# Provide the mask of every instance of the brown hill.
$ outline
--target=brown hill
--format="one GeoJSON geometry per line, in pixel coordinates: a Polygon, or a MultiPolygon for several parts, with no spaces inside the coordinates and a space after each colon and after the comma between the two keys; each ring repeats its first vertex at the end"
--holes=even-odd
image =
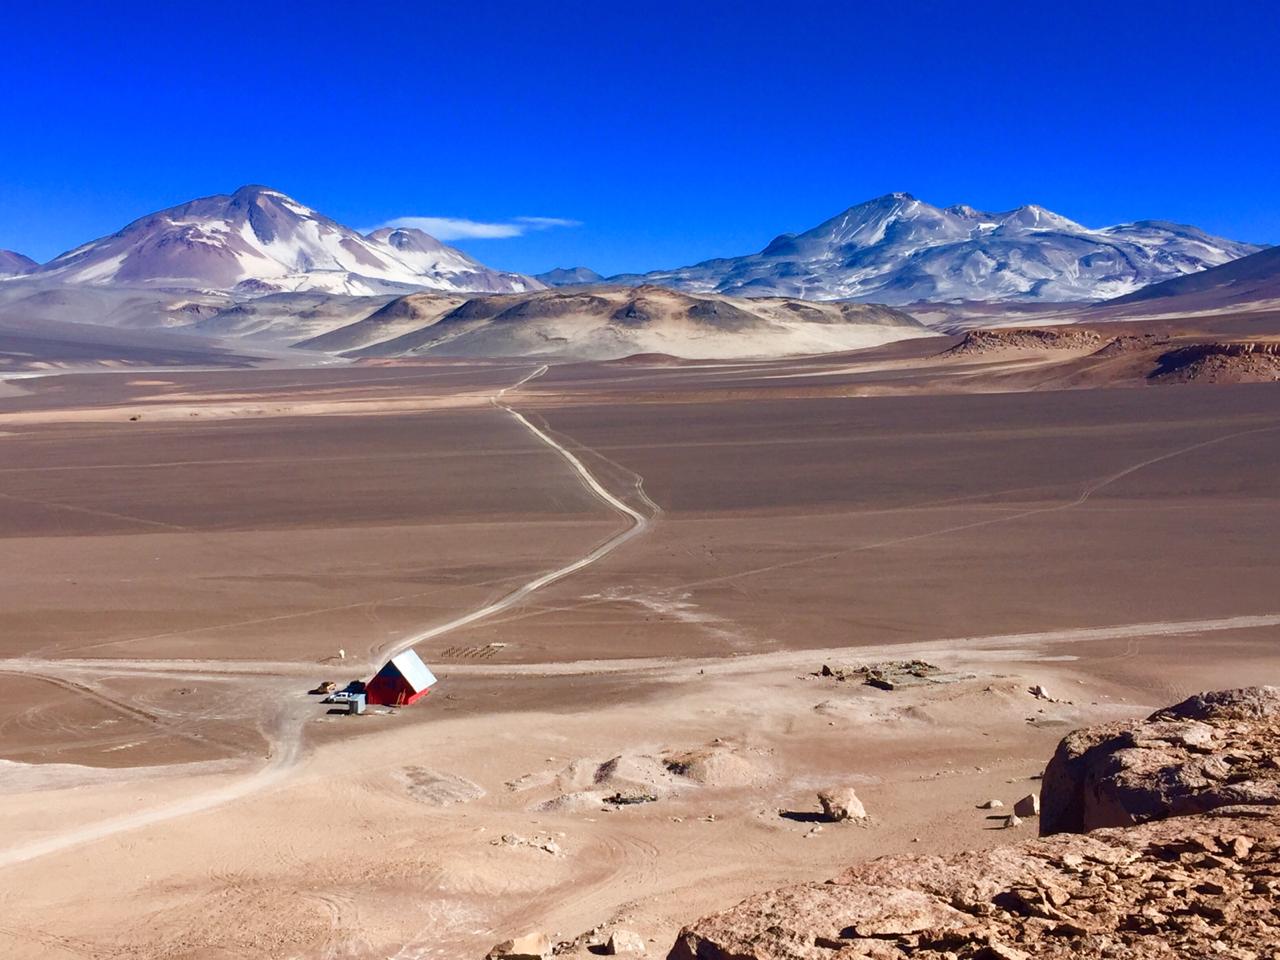
{"type": "Polygon", "coordinates": [[[355,357],[429,356],[454,357],[525,357],[562,360],[610,360],[638,354],[663,354],[691,359],[738,358],[830,353],[931,334],[929,330],[906,314],[888,307],[848,303],[810,303],[779,298],[733,298],[716,295],[693,295],[658,287],[580,286],[529,293],[474,297],[441,314],[436,295],[414,294],[396,300],[363,322],[301,345],[331,350],[345,337],[364,338],[381,315],[407,318],[402,326],[387,325],[384,329],[399,333],[348,352],[355,357]],[[409,317],[423,318],[415,327],[409,317]]]}
{"type": "Polygon", "coordinates": [[[468,298],[459,295],[423,293],[397,298],[361,319],[294,344],[298,348],[331,352],[351,351],[396,338],[413,331],[427,328],[441,317],[465,303],[468,298]]]}

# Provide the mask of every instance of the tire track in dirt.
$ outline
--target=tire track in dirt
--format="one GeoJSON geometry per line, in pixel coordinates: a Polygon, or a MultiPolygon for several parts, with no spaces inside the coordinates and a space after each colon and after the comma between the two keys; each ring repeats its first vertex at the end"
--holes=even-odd
{"type": "MultiPolygon", "coordinates": [[[[275,737],[263,730],[272,746],[269,761],[256,772],[227,784],[169,804],[84,825],[58,835],[0,851],[0,868],[28,861],[125,832],[209,810],[242,799],[280,783],[301,758],[306,702],[285,706],[273,721],[275,737]]],[[[587,468],[579,458],[505,402],[505,394],[548,372],[544,364],[490,398],[490,404],[506,413],[566,461],[588,491],[626,519],[628,525],[580,558],[540,575],[493,602],[428,629],[405,637],[390,646],[385,655],[390,657],[419,643],[457,630],[515,606],[539,590],[595,563],[647,530],[651,520],[611,493],[587,468]]],[[[191,660],[190,667],[197,668],[209,664],[191,660]]],[[[148,671],[143,661],[138,672],[148,671]]]]}
{"type": "Polygon", "coordinates": [[[379,650],[378,660],[389,658],[416,645],[489,618],[516,606],[538,591],[596,563],[633,539],[647,532],[651,524],[651,519],[633,508],[609,491],[582,462],[579,458],[529,419],[508,405],[504,399],[505,394],[546,373],[549,368],[544,364],[510,387],[502,388],[491,400],[492,404],[506,413],[569,464],[586,490],[626,519],[628,526],[599,544],[584,556],[538,576],[493,602],[438,625],[408,636],[379,650]]]}

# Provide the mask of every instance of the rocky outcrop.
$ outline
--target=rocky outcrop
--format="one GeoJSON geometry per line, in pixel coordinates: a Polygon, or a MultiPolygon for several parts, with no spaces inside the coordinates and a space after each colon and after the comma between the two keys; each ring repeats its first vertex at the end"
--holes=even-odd
{"type": "Polygon", "coordinates": [[[1207,956],[1270,957],[1280,939],[1280,808],[1247,815],[1210,815],[1151,823],[1138,827],[1033,840],[1011,846],[944,857],[889,857],[860,865],[827,882],[802,885],[752,897],[728,911],[703,919],[682,931],[668,960],[844,960],[858,957],[1017,960],[1021,958],[1163,958],[1207,956]]]}
{"type": "Polygon", "coordinates": [[[1280,689],[1255,688],[1199,695],[1141,721],[1106,725],[1072,733],[1060,746],[1042,786],[1042,820],[1053,817],[1051,832],[1084,829],[1100,816],[1131,825],[1059,834],[997,848],[946,856],[886,857],[853,867],[833,879],[761,894],[683,929],[667,960],[830,960],[920,958],[956,960],[1026,960],[1030,958],[1161,958],[1219,956],[1255,960],[1274,957],[1280,930],[1280,689]]]}
{"type": "Polygon", "coordinates": [[[1201,694],[1138,722],[1119,722],[1078,730],[1063,739],[1046,769],[1041,791],[1040,834],[1087,831],[1197,813],[1232,805],[1280,805],[1280,688],[1261,687],[1201,694]]]}
{"type": "Polygon", "coordinates": [[[1158,359],[1156,368],[1149,374],[1148,379],[1158,383],[1181,382],[1228,383],[1237,382],[1270,382],[1280,379],[1280,342],[1242,342],[1190,344],[1162,354],[1158,359]]]}
{"type": "Polygon", "coordinates": [[[944,352],[943,356],[972,356],[1012,350],[1036,351],[1096,349],[1104,338],[1095,331],[1070,327],[1051,328],[1018,328],[978,329],[969,331],[959,343],[944,352]]]}

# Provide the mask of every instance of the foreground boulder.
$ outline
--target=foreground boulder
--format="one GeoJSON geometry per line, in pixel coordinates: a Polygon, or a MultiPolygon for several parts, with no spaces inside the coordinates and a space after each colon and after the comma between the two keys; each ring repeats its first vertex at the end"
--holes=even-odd
{"type": "Polygon", "coordinates": [[[1040,800],[1038,795],[1034,794],[1030,794],[1017,801],[1014,807],[1014,814],[1020,817],[1025,818],[1038,816],[1040,812],[1040,800]]]}
{"type": "Polygon", "coordinates": [[[1110,723],[1077,731],[1064,738],[1046,769],[1041,791],[1040,833],[1081,832],[1203,812],[1229,805],[1280,805],[1280,687],[1258,687],[1201,694],[1151,715],[1146,721],[1110,723]]]}
{"type": "Polygon", "coordinates": [[[942,857],[886,857],[855,867],[827,882],[807,884],[755,896],[724,912],[703,919],[681,931],[668,960],[845,960],[849,958],[970,958],[988,960],[1034,958],[1159,958],[1220,956],[1270,958],[1280,940],[1280,808],[1259,808],[1237,816],[1222,813],[1150,823],[1143,826],[1037,839],[1006,847],[942,857]]]}
{"type": "Polygon", "coordinates": [[[487,955],[486,960],[548,960],[553,954],[553,945],[546,933],[534,932],[495,945],[487,955]]]}
{"type": "Polygon", "coordinates": [[[629,930],[616,930],[611,935],[605,946],[605,955],[632,956],[642,955],[646,953],[646,945],[644,939],[638,934],[629,930]]]}
{"type": "Polygon", "coordinates": [[[822,817],[829,822],[837,822],[854,819],[863,819],[867,816],[864,806],[851,787],[838,787],[823,790],[816,795],[822,810],[822,817]]]}

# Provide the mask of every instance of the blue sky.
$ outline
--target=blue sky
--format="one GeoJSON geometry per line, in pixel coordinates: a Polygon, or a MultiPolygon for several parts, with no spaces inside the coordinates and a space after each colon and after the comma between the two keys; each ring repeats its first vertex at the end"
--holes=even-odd
{"type": "Polygon", "coordinates": [[[1238,239],[1280,243],[1280,13],[1265,3],[759,3],[366,3],[276,5],[264,3],[13,4],[0,39],[0,89],[7,91],[0,129],[0,244],[43,260],[153,210],[248,183],[269,184],[351,226],[367,227],[403,217],[474,221],[501,235],[452,241],[497,267],[530,271],[584,263],[606,273],[673,266],[757,250],[778,233],[805,229],[863,199],[902,189],[931,202],[1005,209],[1033,201],[1092,226],[1148,217],[1183,221],[1238,239]]]}

